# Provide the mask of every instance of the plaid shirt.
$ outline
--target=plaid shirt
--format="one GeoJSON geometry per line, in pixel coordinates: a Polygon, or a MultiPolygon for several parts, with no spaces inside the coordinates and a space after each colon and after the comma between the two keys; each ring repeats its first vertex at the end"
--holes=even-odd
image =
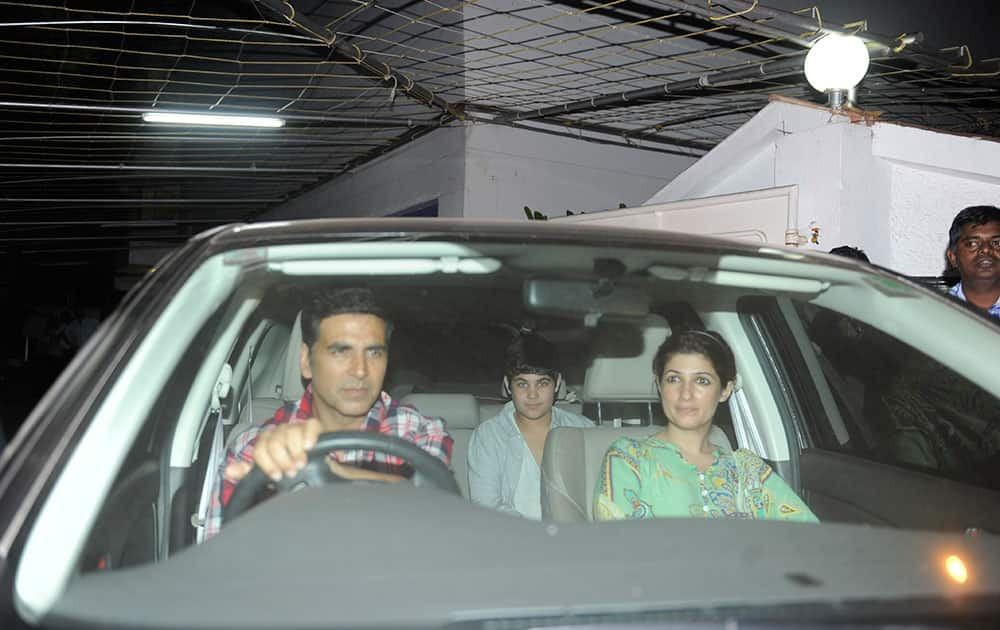
{"type": "MultiPolygon", "coordinates": [[[[410,406],[397,404],[383,391],[369,412],[359,429],[398,437],[416,444],[448,465],[451,457],[453,440],[446,431],[444,419],[426,417],[410,406]]],[[[221,529],[223,508],[228,502],[237,484],[225,479],[223,474],[226,466],[239,460],[253,464],[253,449],[257,438],[261,432],[278,425],[287,423],[294,424],[303,423],[313,417],[312,388],[310,384],[297,405],[287,405],[278,410],[272,419],[258,427],[252,427],[238,436],[232,445],[227,449],[225,461],[216,472],[213,488],[211,504],[205,521],[205,539],[214,535],[221,529]]],[[[399,473],[406,462],[400,458],[370,451],[342,451],[333,454],[337,461],[344,463],[361,463],[362,467],[378,471],[399,473]]]]}

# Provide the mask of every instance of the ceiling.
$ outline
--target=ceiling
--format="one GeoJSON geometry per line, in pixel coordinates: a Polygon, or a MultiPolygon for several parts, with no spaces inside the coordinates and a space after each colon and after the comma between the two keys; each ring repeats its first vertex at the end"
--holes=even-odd
{"type": "Polygon", "coordinates": [[[858,91],[858,103],[886,119],[993,137],[1000,137],[1000,63],[977,60],[964,45],[944,50],[927,45],[919,33],[885,36],[867,31],[865,23],[830,24],[815,7],[793,12],[741,0],[656,1],[410,0],[38,0],[0,2],[0,218],[4,222],[0,253],[23,260],[70,261],[75,257],[173,245],[206,227],[253,217],[443,125],[502,124],[687,155],[702,156],[763,106],[770,94],[817,100],[800,71],[807,45],[828,30],[856,31],[868,41],[873,65],[858,91]],[[144,123],[139,114],[151,110],[280,115],[284,128],[259,130],[179,127],[144,123]]]}

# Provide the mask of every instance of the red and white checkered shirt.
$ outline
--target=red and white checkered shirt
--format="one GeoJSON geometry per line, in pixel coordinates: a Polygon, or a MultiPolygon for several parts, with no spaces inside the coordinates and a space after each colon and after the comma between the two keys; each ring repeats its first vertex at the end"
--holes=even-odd
{"type": "MultiPolygon", "coordinates": [[[[388,394],[382,392],[358,430],[396,436],[419,446],[448,465],[450,461],[454,441],[447,432],[444,420],[436,417],[425,417],[412,407],[395,403],[388,394]]],[[[225,460],[216,473],[211,502],[205,522],[205,539],[215,534],[221,529],[223,508],[228,502],[237,484],[225,479],[223,474],[226,466],[237,461],[253,463],[253,451],[256,440],[260,433],[278,425],[288,423],[295,424],[302,423],[313,417],[312,388],[310,384],[296,406],[287,405],[277,411],[273,418],[258,427],[253,427],[238,436],[227,450],[225,460]]],[[[371,451],[358,451],[335,452],[336,460],[343,463],[361,463],[366,468],[383,472],[398,473],[405,463],[401,458],[371,451]]]]}

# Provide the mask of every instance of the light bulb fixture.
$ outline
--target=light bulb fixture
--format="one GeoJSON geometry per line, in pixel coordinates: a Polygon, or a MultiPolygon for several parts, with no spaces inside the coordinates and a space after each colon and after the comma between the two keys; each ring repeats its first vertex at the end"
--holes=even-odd
{"type": "Polygon", "coordinates": [[[805,57],[804,70],[807,79],[811,86],[818,91],[828,94],[830,106],[839,110],[843,105],[845,98],[864,77],[869,67],[869,53],[864,41],[857,36],[829,33],[814,43],[805,57]]]}
{"type": "Polygon", "coordinates": [[[213,126],[252,127],[265,128],[279,128],[284,126],[284,120],[276,117],[192,113],[182,112],[155,111],[142,113],[142,119],[148,123],[156,123],[190,125],[213,126]]]}

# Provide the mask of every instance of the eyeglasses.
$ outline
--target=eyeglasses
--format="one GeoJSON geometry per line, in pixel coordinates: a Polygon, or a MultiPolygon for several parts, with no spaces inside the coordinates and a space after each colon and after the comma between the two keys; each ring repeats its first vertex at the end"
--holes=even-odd
{"type": "Polygon", "coordinates": [[[969,238],[958,241],[963,250],[970,252],[976,252],[987,246],[996,251],[1000,251],[1000,237],[994,237],[989,239],[969,238]]]}

